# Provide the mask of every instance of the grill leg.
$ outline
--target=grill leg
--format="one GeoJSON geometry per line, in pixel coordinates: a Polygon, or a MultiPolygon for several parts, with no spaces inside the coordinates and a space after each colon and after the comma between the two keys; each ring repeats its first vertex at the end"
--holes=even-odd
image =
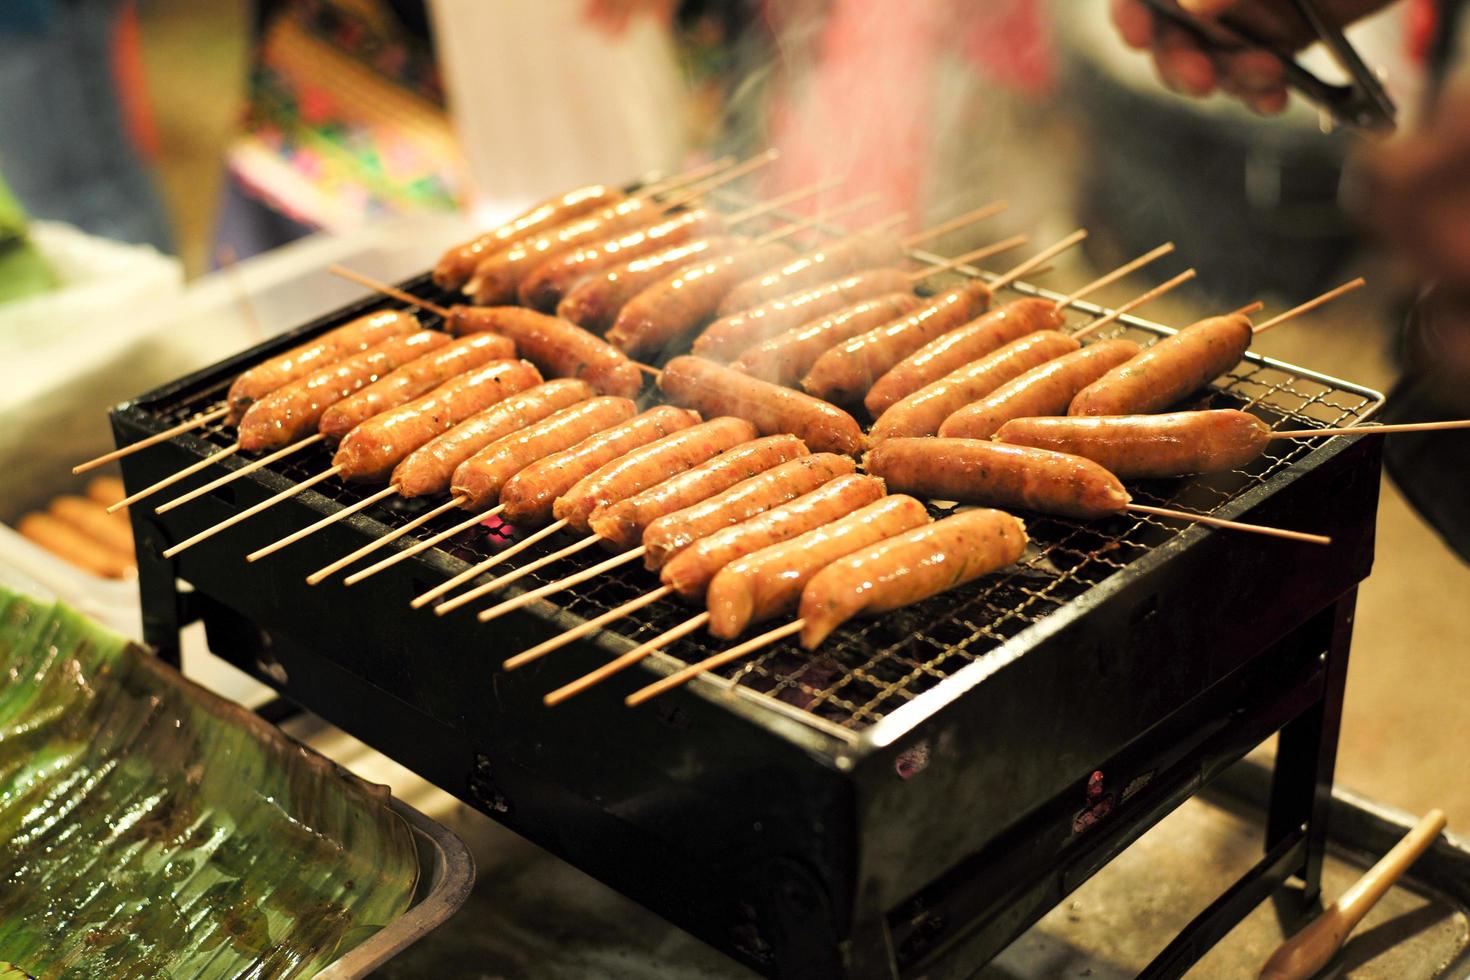
{"type": "Polygon", "coordinates": [[[1356,588],[1337,601],[1331,611],[1331,628],[1324,657],[1325,669],[1323,698],[1281,729],[1273,773],[1265,845],[1269,852],[1291,836],[1305,832],[1307,848],[1302,864],[1293,871],[1306,883],[1302,898],[1307,904],[1317,901],[1320,891],[1320,879],[1327,837],[1327,819],[1330,806],[1356,596],[1356,588]]]}
{"type": "Polygon", "coordinates": [[[176,589],[176,572],[172,560],[161,558],[161,551],[169,546],[156,525],[141,516],[140,508],[133,508],[132,525],[134,533],[144,642],[151,647],[163,662],[182,670],[180,631],[185,621],[181,605],[183,599],[176,589]]]}

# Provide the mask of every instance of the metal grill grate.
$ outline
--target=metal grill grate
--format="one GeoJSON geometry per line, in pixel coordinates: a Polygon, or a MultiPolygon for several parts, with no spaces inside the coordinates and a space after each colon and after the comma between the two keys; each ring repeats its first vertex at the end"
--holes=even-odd
{"type": "MultiPolygon", "coordinates": [[[[892,712],[1185,530],[1187,525],[1150,517],[1127,516],[1086,523],[1048,516],[1025,515],[1032,544],[1023,560],[1011,569],[878,619],[854,621],[835,633],[819,651],[809,654],[788,641],[717,672],[742,694],[846,739],[892,712]]],[[[1252,354],[1188,407],[1233,407],[1253,412],[1274,427],[1306,428],[1353,424],[1367,419],[1383,402],[1380,394],[1252,354]]],[[[1312,440],[1276,441],[1247,469],[1184,480],[1134,482],[1128,487],[1137,502],[1212,514],[1230,510],[1230,503],[1314,451],[1312,440]]],[[[591,618],[658,586],[658,579],[640,567],[597,578],[554,598],[561,607],[582,618],[591,618]]],[[[608,626],[611,631],[636,643],[650,639],[687,618],[694,610],[670,600],[656,603],[608,626]]],[[[525,532],[500,524],[463,533],[440,547],[466,563],[475,563],[513,544],[525,532]]],[[[607,557],[596,548],[524,577],[517,587],[489,597],[476,608],[560,578],[607,557]]],[[[289,480],[301,480],[330,466],[331,451],[316,446],[277,463],[272,470],[289,480]]],[[[160,427],[176,423],[217,403],[223,392],[217,388],[153,409],[160,427]]],[[[439,501],[393,499],[366,512],[385,526],[397,529],[439,501]]],[[[728,647],[703,642],[698,632],[664,649],[672,660],[690,664],[728,647]]],[[[1170,330],[1133,317],[1124,317],[1099,335],[1128,337],[1145,344],[1170,330]]],[[[353,504],[374,489],[326,481],[315,490],[338,505],[353,504]]],[[[558,534],[496,570],[502,574],[565,545],[573,538],[558,534]]],[[[438,517],[404,540],[405,544],[441,532],[464,518],[457,512],[438,517]]],[[[220,447],[233,443],[234,431],[216,424],[199,434],[220,447]]],[[[1103,310],[1081,303],[1071,317],[1079,324],[1103,310]]],[[[424,279],[407,286],[428,298],[441,299],[424,279]]],[[[1055,294],[1018,283],[1015,294],[1059,297],[1055,294]]],[[[483,628],[487,647],[496,644],[494,628],[483,628]]],[[[423,312],[425,326],[439,326],[438,318],[423,312]]],[[[918,258],[932,261],[939,257],[916,252],[918,258]]],[[[334,580],[319,587],[341,588],[334,580]]],[[[937,516],[945,506],[930,505],[937,516]]]]}

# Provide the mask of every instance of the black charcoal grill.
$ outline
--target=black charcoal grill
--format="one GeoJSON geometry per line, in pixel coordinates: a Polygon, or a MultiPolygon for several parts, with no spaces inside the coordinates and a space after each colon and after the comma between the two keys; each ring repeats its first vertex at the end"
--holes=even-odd
{"type": "MultiPolygon", "coordinates": [[[[1018,566],[911,608],[844,627],[814,656],[783,643],[632,710],[622,704],[631,690],[721,649],[696,634],[555,710],[542,707],[541,696],[681,621],[692,611],[674,602],[657,603],[522,670],[502,672],[502,659],[656,586],[654,575],[625,568],[481,626],[476,610],[601,560],[595,549],[543,569],[501,594],[443,617],[409,609],[409,599],[516,540],[517,528],[475,529],[352,587],[304,584],[307,573],[421,514],[438,501],[387,501],[258,563],[245,564],[244,554],[376,490],[327,481],[166,562],[162,549],[329,466],[329,452],[312,447],[161,517],[135,507],[146,640],[176,659],[180,626],[202,617],[211,650],[505,824],[763,974],[786,977],[963,977],[974,971],[1181,802],[1274,732],[1281,732],[1262,861],[1161,953],[1146,975],[1177,976],[1287,876],[1299,875],[1316,898],[1357,583],[1370,572],[1379,474],[1378,440],[1281,441],[1247,471],[1130,486],[1137,501],[1332,535],[1333,545],[1320,547],[1133,516],[1089,523],[1024,514],[1034,545],[1018,566]]],[[[1378,393],[1252,354],[1202,399],[1297,428],[1363,422],[1382,404],[1378,393]]],[[[118,445],[158,432],[217,403],[234,375],[259,360],[389,301],[357,303],[113,410],[118,445]]],[[[131,492],[233,441],[218,426],[188,434],[122,460],[131,492]]],[[[1111,332],[1146,340],[1168,329],[1126,316],[1111,332]]],[[[463,518],[447,513],[392,547],[404,547],[463,518]]],[[[497,572],[532,561],[570,540],[558,535],[497,572]]],[[[401,285],[413,293],[444,300],[423,275],[401,285]]],[[[244,464],[236,456],[179,490],[244,464]]]]}

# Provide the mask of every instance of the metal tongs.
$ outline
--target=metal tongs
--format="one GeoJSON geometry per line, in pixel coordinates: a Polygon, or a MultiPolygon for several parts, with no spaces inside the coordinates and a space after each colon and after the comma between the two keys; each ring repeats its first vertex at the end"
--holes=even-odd
{"type": "Polygon", "coordinates": [[[1352,80],[1348,85],[1338,85],[1325,82],[1249,29],[1224,18],[1205,20],[1180,9],[1175,0],[1142,0],[1154,12],[1186,30],[1208,48],[1232,51],[1247,47],[1263,49],[1275,55],[1283,64],[1286,84],[1318,106],[1337,124],[1367,133],[1381,134],[1394,130],[1396,108],[1378,80],[1340,30],[1326,22],[1312,0],[1291,0],[1292,4],[1352,80]]]}

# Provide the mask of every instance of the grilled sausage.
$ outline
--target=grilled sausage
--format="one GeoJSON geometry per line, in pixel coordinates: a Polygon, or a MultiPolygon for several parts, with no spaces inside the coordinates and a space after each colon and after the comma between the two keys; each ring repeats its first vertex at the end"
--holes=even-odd
{"type": "Polygon", "coordinates": [[[905,250],[896,236],[880,232],[865,232],[846,237],[805,254],[778,268],[750,279],[736,286],[721,303],[717,313],[723,317],[817,286],[861,270],[900,265],[906,258],[905,250]]]}
{"type": "Polygon", "coordinates": [[[477,305],[501,305],[515,303],[520,280],[540,264],[584,245],[604,240],[620,231],[648,224],[658,219],[662,213],[658,203],[639,198],[625,198],[610,206],[578,217],[542,233],[521,239],[507,247],[481,258],[463,291],[477,305]]]}
{"type": "Polygon", "coordinates": [[[556,519],[565,519],[575,529],[588,530],[590,517],[598,508],[610,505],[662,483],[670,473],[678,473],[706,462],[728,449],[755,438],[755,427],[742,419],[724,417],[710,420],[665,436],[609,462],[582,479],[554,501],[552,512],[556,519]]]}
{"type": "Polygon", "coordinates": [[[884,441],[865,457],[867,472],[883,477],[895,490],[938,499],[1024,509],[1085,520],[1122,513],[1131,499],[1114,474],[1090,460],[1067,454],[972,439],[897,438],[884,441]]]}
{"type": "Polygon", "coordinates": [[[778,465],[809,454],[806,446],[794,436],[779,435],[757,439],[732,448],[708,461],[627,498],[594,510],[589,519],[590,528],[611,545],[623,549],[638,546],[647,527],[657,518],[694,505],[778,465]]]}
{"type": "Polygon", "coordinates": [[[670,559],[661,569],[660,580],[688,600],[699,600],[716,573],[731,562],[841,518],[881,498],[885,493],[883,480],[874,477],[851,474],[838,477],[816,489],[788,502],[772,508],[737,525],[719,530],[699,540],[670,559]]]}
{"type": "Polygon", "coordinates": [[[910,276],[901,270],[892,268],[874,268],[776,298],[758,305],[724,315],[703,331],[691,347],[694,354],[716,360],[728,361],[738,357],[756,345],[859,301],[890,293],[911,293],[910,276]]]}
{"type": "Polygon", "coordinates": [[[895,292],[864,300],[846,307],[832,314],[795,327],[745,350],[732,364],[735,369],[763,380],[789,387],[796,387],[822,353],[842,342],[911,312],[922,303],[913,293],[895,292]]]}
{"type": "Polygon", "coordinates": [[[352,395],[333,404],[324,411],[317,429],[330,439],[341,439],[357,426],[379,414],[402,405],[429,392],[453,378],[494,361],[506,360],[515,356],[515,343],[508,338],[492,334],[482,334],[460,339],[407,363],[352,395]]]}
{"type": "Polygon", "coordinates": [[[427,353],[450,343],[449,336],[439,331],[424,330],[411,334],[392,337],[362,352],[325,366],[274,391],[253,403],[238,425],[240,446],[247,451],[280,448],[313,433],[327,408],[367,386],[389,372],[427,353]]]}
{"type": "Polygon", "coordinates": [[[675,555],[694,542],[725,527],[732,526],[811,491],[837,477],[853,473],[857,467],[851,458],[826,452],[801,457],[772,467],[692,506],[662,516],[649,523],[643,535],[643,543],[646,548],[645,565],[649,570],[658,570],[675,555]]]}
{"type": "Polygon", "coordinates": [[[733,415],[750,420],[762,434],[771,435],[784,432],[795,434],[815,452],[838,452],[855,456],[863,450],[864,438],[861,428],[851,416],[834,406],[799,392],[748,376],[723,365],[692,356],[682,356],[669,361],[658,380],[659,387],[674,402],[695,409],[708,416],[733,415]]]}
{"type": "Polygon", "coordinates": [[[353,429],[341,442],[333,460],[341,479],[365,481],[384,479],[411,452],[470,416],[512,395],[542,382],[539,372],[527,361],[504,360],[490,363],[449,381],[421,397],[372,418],[353,429]]]}
{"type": "Polygon", "coordinates": [[[1120,415],[1156,412],[1177,402],[1235,366],[1249,347],[1252,336],[1252,322],[1244,315],[1230,314],[1205,319],[1158,341],[1131,360],[1113,369],[1077,394],[1067,413],[1071,415],[1120,415]]]}
{"type": "Polygon", "coordinates": [[[800,639],[805,648],[814,649],[841,624],[862,613],[873,614],[893,610],[949,590],[1013,563],[1023,555],[1028,540],[1023,522],[998,510],[978,509],[957,514],[901,534],[833,562],[813,576],[802,592],[798,612],[804,623],[800,639]]]}
{"type": "Polygon", "coordinates": [[[580,480],[606,464],[642,446],[697,423],[700,419],[693,413],[661,404],[607,430],[593,434],[574,446],[532,463],[505,483],[500,494],[504,520],[514,525],[542,524],[551,521],[554,502],[580,480]]]}
{"type": "Polygon", "coordinates": [[[704,598],[710,615],[708,630],[713,636],[728,640],[742,633],[751,623],[768,620],[796,607],[807,580],[835,560],[931,521],[924,504],[908,495],[888,495],[830,523],[732,562],[713,575],[704,598]]]}
{"type": "Polygon", "coordinates": [[[109,578],[122,578],[133,572],[136,566],[133,557],[111,548],[71,525],[48,514],[35,512],[24,515],[16,525],[19,533],[39,546],[68,562],[93,574],[109,578]]]}
{"type": "Polygon", "coordinates": [[[456,469],[451,480],[451,494],[466,498],[462,506],[468,509],[480,510],[495,504],[505,483],[532,463],[576,445],[595,433],[607,430],[632,418],[638,409],[630,399],[606,396],[571,405],[538,422],[504,436],[482,449],[456,469]]]}
{"type": "Polygon", "coordinates": [[[1164,478],[1196,473],[1210,473],[1242,468],[1258,458],[1270,440],[1270,429],[1263,421],[1248,413],[1226,409],[1153,415],[1020,418],[1009,421],[993,436],[998,441],[1079,455],[1101,464],[1121,479],[1164,478]]]}
{"type": "Polygon", "coordinates": [[[551,229],[593,210],[614,205],[626,196],[620,191],[605,185],[589,185],[545,200],[495,229],[447,251],[433,268],[433,281],[440,287],[453,289],[461,286],[470,278],[479,262],[490,254],[510,246],[520,240],[551,229]]]}
{"type": "Polygon", "coordinates": [[[978,315],[988,306],[991,293],[983,283],[972,281],[939,294],[908,315],[872,330],[835,347],[819,357],[801,383],[804,389],[815,396],[841,404],[850,404],[861,400],[875,382],[906,357],[932,340],[978,315]]]}
{"type": "Polygon", "coordinates": [[[410,453],[395,467],[389,482],[399,488],[397,493],[407,498],[442,492],[449,489],[455,470],[464,462],[493,442],[579,402],[593,398],[595,394],[587,383],[574,379],[555,379],[511,396],[503,401],[474,415],[410,453]]]}
{"type": "MultiPolygon", "coordinates": [[[[981,398],[951,414],[939,428],[938,435],[946,437],[988,439],[1008,420],[1025,417],[1062,415],[1078,392],[1116,366],[1136,355],[1142,348],[1127,339],[1105,339],[1046,361],[1013,377],[981,398]]],[[[1015,342],[989,356],[988,361],[1027,344],[1030,337],[1015,342]]],[[[928,433],[909,432],[905,435],[919,435],[928,433]]],[[[1052,331],[1032,336],[1043,337],[1052,331]]]]}
{"type": "Polygon", "coordinates": [[[749,246],[749,240],[731,236],[715,236],[671,247],[617,264],[590,276],[573,286],[557,306],[557,315],[597,334],[603,334],[612,326],[624,305],[650,285],[692,265],[713,260],[749,246]]]}
{"type": "Polygon", "coordinates": [[[73,527],[102,544],[120,553],[131,561],[134,555],[134,542],[130,525],[117,520],[115,516],[107,512],[104,506],[89,498],[75,495],[64,495],[53,499],[48,509],[51,516],[73,527]]]}
{"type": "Polygon", "coordinates": [[[791,255],[791,249],[782,243],[773,242],[748,248],[679,270],[648,286],[624,305],[606,336],[616,346],[634,356],[661,354],[712,316],[725,293],[742,279],[768,268],[791,255]]]}
{"type": "Polygon", "coordinates": [[[939,432],[948,418],[975,400],[990,395],[995,389],[1031,369],[1079,349],[1078,341],[1057,331],[1042,331],[1013,342],[969,364],[922,388],[891,406],[875,423],[869,435],[870,446],[889,438],[931,436],[939,432]]]}
{"type": "Polygon", "coordinates": [[[1065,321],[1051,300],[1025,298],[1007,303],[931,341],[898,363],[874,384],[864,403],[876,418],[902,398],[1005,345],[1037,331],[1060,329],[1065,321]]]}
{"type": "Polygon", "coordinates": [[[521,304],[545,311],[553,311],[572,286],[584,278],[609,267],[639,256],[722,232],[725,227],[724,219],[714,212],[702,208],[680,212],[646,226],[623,231],[605,240],[592,242],[544,261],[523,278],[517,290],[521,304]]]}
{"type": "Polygon", "coordinates": [[[322,366],[367,349],[393,336],[411,334],[421,329],[419,322],[410,314],[397,310],[381,310],[350,321],[240,374],[232,384],[226,397],[230,411],[229,424],[237,424],[247,409],[257,400],[277,389],[308,374],[322,366]]]}
{"type": "Polygon", "coordinates": [[[457,334],[491,331],[512,338],[521,354],[550,376],[579,378],[586,381],[601,394],[633,398],[643,387],[642,374],[623,352],[575,325],[554,317],[517,307],[478,307],[456,306],[451,309],[449,329],[457,334]]]}

